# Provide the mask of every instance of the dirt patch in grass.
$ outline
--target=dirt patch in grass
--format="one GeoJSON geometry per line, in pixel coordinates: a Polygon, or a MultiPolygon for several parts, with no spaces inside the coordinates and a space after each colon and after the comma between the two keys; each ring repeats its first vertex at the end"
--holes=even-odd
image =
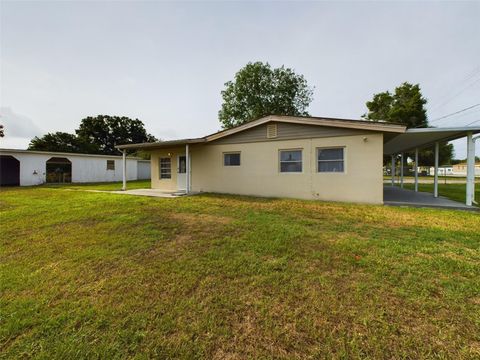
{"type": "Polygon", "coordinates": [[[197,227],[200,223],[202,227],[203,226],[213,226],[216,224],[228,224],[232,222],[233,218],[225,216],[206,214],[179,213],[173,213],[168,216],[172,219],[183,224],[188,227],[197,227]]]}

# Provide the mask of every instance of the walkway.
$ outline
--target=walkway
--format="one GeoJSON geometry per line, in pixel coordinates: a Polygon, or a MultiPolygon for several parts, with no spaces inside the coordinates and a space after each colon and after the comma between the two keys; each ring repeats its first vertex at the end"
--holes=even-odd
{"type": "Polygon", "coordinates": [[[151,197],[172,198],[183,196],[187,195],[185,192],[177,191],[164,191],[157,189],[135,189],[123,191],[121,190],[104,190],[84,189],[86,190],[80,189],[65,189],[63,190],[76,191],[82,191],[102,193],[106,193],[126,195],[145,196],[151,197]]]}
{"type": "Polygon", "coordinates": [[[416,192],[412,190],[403,189],[397,186],[393,187],[388,185],[389,186],[384,186],[384,204],[391,206],[400,206],[423,207],[466,210],[475,211],[480,211],[480,208],[472,206],[467,206],[466,204],[451,200],[440,196],[436,198],[431,193],[421,192],[416,192]]]}

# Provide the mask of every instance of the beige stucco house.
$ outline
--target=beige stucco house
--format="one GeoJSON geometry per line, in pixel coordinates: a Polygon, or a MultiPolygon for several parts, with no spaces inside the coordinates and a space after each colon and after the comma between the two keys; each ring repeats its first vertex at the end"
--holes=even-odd
{"type": "MultiPolygon", "coordinates": [[[[209,192],[274,197],[282,197],[383,204],[383,155],[392,155],[392,163],[404,158],[400,154],[424,147],[434,145],[438,168],[438,143],[467,136],[470,163],[474,152],[474,141],[473,134],[480,133],[480,128],[449,128],[407,129],[403,126],[391,123],[329,118],[281,116],[271,115],[236,127],[199,138],[164,141],[155,143],[131,144],[117,146],[125,156],[128,149],[141,149],[151,152],[151,187],[163,191],[192,193],[209,192]]],[[[467,203],[473,201],[473,171],[467,179],[467,203]]],[[[435,196],[438,196],[438,175],[435,179],[435,196]]]]}
{"type": "Polygon", "coordinates": [[[201,138],[179,140],[120,147],[124,149],[130,147],[142,148],[151,152],[152,188],[170,191],[210,192],[248,195],[372,203],[383,203],[383,142],[394,134],[405,132],[405,127],[399,125],[361,121],[302,117],[269,116],[264,118],[201,138]]]}

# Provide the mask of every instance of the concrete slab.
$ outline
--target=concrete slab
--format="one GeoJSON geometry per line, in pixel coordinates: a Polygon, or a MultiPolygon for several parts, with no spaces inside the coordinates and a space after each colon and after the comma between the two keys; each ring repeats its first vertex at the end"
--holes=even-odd
{"type": "Polygon", "coordinates": [[[476,211],[480,211],[480,208],[472,206],[467,206],[466,204],[451,200],[444,197],[439,197],[435,198],[432,193],[420,192],[416,192],[412,190],[403,189],[399,187],[384,186],[384,204],[391,206],[401,206],[424,207],[465,210],[476,211]]]}
{"type": "Polygon", "coordinates": [[[185,192],[173,191],[164,191],[157,189],[131,189],[133,190],[119,191],[108,191],[111,193],[126,195],[147,196],[152,197],[173,198],[183,196],[187,195],[186,194],[185,192]]]}

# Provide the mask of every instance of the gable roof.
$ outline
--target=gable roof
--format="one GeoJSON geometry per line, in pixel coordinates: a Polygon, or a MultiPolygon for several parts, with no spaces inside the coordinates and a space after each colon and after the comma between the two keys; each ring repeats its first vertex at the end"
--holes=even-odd
{"type": "Polygon", "coordinates": [[[211,141],[243,131],[269,122],[281,122],[301,124],[345,128],[365,130],[384,132],[402,133],[406,130],[405,126],[396,124],[381,122],[347,119],[316,117],[292,116],[274,115],[270,115],[232,128],[220,131],[205,137],[207,141],[211,141]]]}
{"type": "Polygon", "coordinates": [[[271,115],[228,129],[224,130],[199,138],[154,142],[156,143],[129,144],[116,146],[120,149],[138,148],[149,149],[163,148],[180,145],[209,142],[238,133],[269,122],[283,122],[288,123],[312,125],[330,127],[354,129],[383,132],[397,134],[405,133],[406,127],[402,125],[390,123],[348,119],[328,118],[320,117],[287,116],[275,115],[271,115]]]}

